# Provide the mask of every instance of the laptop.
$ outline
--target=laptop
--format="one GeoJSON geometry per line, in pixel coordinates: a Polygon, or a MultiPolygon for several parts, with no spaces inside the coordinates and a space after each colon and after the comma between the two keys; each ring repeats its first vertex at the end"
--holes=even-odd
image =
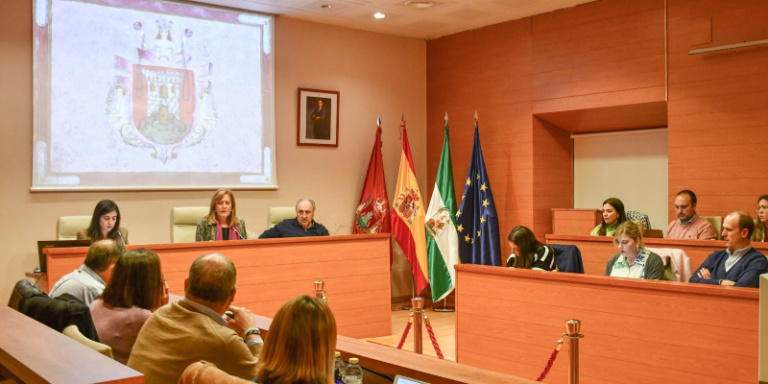
{"type": "Polygon", "coordinates": [[[429,384],[429,383],[422,381],[406,377],[399,375],[397,375],[394,380],[392,384],[429,384]]]}
{"type": "Polygon", "coordinates": [[[37,242],[38,247],[38,251],[40,270],[39,272],[45,273],[47,269],[47,258],[42,249],[49,248],[57,248],[80,247],[88,247],[92,244],[90,239],[85,240],[45,240],[37,242]]]}

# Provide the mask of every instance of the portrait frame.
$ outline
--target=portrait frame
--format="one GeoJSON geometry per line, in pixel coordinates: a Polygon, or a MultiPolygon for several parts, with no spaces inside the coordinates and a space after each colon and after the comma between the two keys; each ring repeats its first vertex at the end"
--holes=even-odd
{"type": "Polygon", "coordinates": [[[339,131],[339,122],[340,92],[336,91],[322,90],[306,88],[298,88],[297,125],[297,146],[332,147],[338,147],[339,131]]]}

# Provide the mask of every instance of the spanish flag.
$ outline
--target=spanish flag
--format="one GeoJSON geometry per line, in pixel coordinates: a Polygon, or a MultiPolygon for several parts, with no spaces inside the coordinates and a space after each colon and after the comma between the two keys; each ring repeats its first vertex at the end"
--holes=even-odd
{"type": "Polygon", "coordinates": [[[401,154],[399,173],[395,192],[392,219],[392,234],[401,247],[411,266],[416,288],[416,295],[420,294],[429,284],[425,228],[425,205],[418,185],[404,121],[401,127],[403,138],[403,150],[401,154]]]}

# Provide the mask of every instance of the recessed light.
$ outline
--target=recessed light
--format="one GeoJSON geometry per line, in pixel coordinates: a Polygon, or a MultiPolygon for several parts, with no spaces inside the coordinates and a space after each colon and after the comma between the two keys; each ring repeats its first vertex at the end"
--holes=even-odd
{"type": "Polygon", "coordinates": [[[325,9],[329,9],[333,8],[333,5],[329,4],[324,4],[320,6],[322,7],[321,8],[325,9]]]}
{"type": "Polygon", "coordinates": [[[374,18],[379,19],[383,19],[387,16],[383,13],[381,12],[377,12],[374,14],[374,18]]]}
{"type": "Polygon", "coordinates": [[[431,1],[406,1],[405,4],[406,6],[417,9],[424,9],[431,8],[435,4],[431,1]]]}

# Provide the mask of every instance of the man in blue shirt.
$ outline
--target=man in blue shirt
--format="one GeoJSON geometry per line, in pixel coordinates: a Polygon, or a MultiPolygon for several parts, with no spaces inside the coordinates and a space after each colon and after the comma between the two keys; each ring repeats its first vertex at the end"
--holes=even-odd
{"type": "Polygon", "coordinates": [[[750,215],[742,210],[730,213],[725,219],[722,228],[722,237],[726,244],[726,250],[714,252],[707,258],[689,280],[693,283],[715,284],[731,286],[759,287],[759,275],[768,271],[768,259],[761,253],[752,248],[750,238],[754,229],[754,222],[750,215]]]}

